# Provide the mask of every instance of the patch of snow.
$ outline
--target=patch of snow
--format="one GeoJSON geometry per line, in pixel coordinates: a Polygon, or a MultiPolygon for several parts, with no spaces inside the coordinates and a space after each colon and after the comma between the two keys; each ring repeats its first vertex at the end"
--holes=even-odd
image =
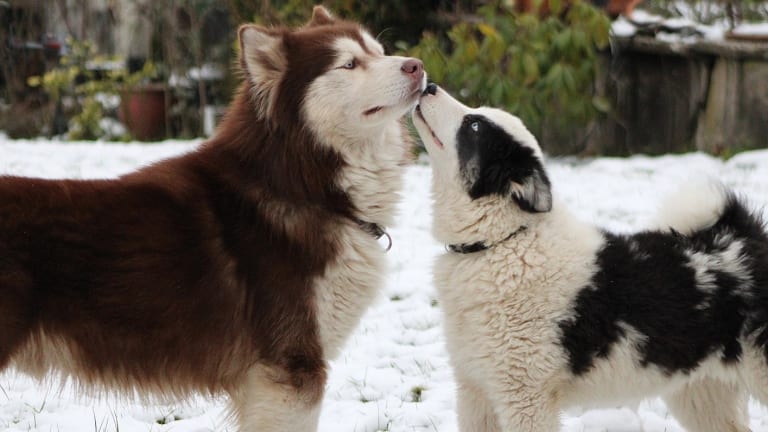
{"type": "MultiPolygon", "coordinates": [[[[679,43],[683,44],[694,43],[702,39],[706,40],[717,41],[723,40],[729,29],[728,23],[721,19],[706,25],[695,21],[690,18],[696,15],[686,3],[679,3],[676,7],[683,16],[675,18],[665,18],[640,9],[635,10],[629,18],[620,17],[612,23],[611,32],[615,37],[629,37],[633,36],[643,29],[655,29],[654,33],[657,39],[671,43],[679,43]]],[[[733,34],[737,36],[768,36],[768,23],[752,23],[740,25],[733,30],[733,34]]]]}
{"type": "Polygon", "coordinates": [[[768,37],[768,23],[752,23],[750,24],[741,24],[733,29],[732,32],[733,34],[743,36],[764,36],[768,37]]]}
{"type": "Polygon", "coordinates": [[[651,13],[645,10],[641,9],[635,9],[630,17],[632,21],[638,24],[656,24],[664,21],[664,17],[657,15],[651,13]]]}
{"type": "Polygon", "coordinates": [[[727,30],[727,26],[723,26],[709,25],[711,26],[703,25],[697,25],[697,30],[701,32],[704,39],[714,41],[719,41],[724,39],[725,34],[727,30]]]}
{"type": "Polygon", "coordinates": [[[105,138],[107,137],[118,138],[126,135],[128,132],[125,126],[121,122],[116,119],[109,117],[104,117],[99,120],[99,126],[104,132],[105,138]]]}
{"type": "Polygon", "coordinates": [[[660,32],[655,36],[657,40],[668,42],[670,45],[694,43],[700,39],[699,37],[687,35],[685,36],[676,33],[660,32]]]}
{"type": "Polygon", "coordinates": [[[637,29],[635,25],[626,20],[623,16],[621,16],[613,22],[611,28],[611,32],[614,36],[621,37],[628,37],[632,36],[636,33],[637,29]]]}
{"type": "Polygon", "coordinates": [[[671,29],[680,29],[688,27],[695,27],[697,24],[689,19],[680,17],[678,18],[672,18],[664,19],[663,22],[664,26],[671,29]]]}
{"type": "MultiPolygon", "coordinates": [[[[442,333],[442,314],[430,274],[433,259],[445,249],[431,238],[430,168],[423,162],[407,169],[398,225],[389,229],[394,245],[388,256],[390,271],[378,300],[367,312],[338,359],[332,362],[320,422],[319,432],[456,432],[458,428],[455,412],[455,387],[442,333]]],[[[749,198],[755,209],[768,206],[768,149],[740,154],[726,161],[699,153],[658,157],[602,158],[589,159],[553,158],[547,164],[555,195],[581,218],[607,228],[623,232],[640,229],[651,222],[662,199],[692,177],[714,176],[749,198]]],[[[0,375],[0,430],[11,432],[72,432],[95,431],[155,432],[219,432],[235,430],[224,419],[225,400],[197,398],[175,404],[145,406],[110,396],[97,398],[81,395],[69,384],[61,392],[56,385],[39,384],[12,370],[0,375]]],[[[199,142],[169,141],[155,144],[133,143],[59,143],[41,140],[11,141],[0,137],[0,174],[35,176],[50,178],[112,178],[153,162],[194,149],[199,142]]],[[[563,417],[563,432],[633,431],[656,432],[683,432],[660,399],[652,398],[634,406],[617,406],[596,410],[570,409],[563,417]]],[[[748,407],[752,432],[768,432],[768,409],[752,401],[748,407]]]]}

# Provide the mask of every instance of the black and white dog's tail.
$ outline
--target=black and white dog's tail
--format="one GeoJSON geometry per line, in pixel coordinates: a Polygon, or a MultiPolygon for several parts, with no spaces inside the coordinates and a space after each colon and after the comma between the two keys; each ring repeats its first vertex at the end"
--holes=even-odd
{"type": "Polygon", "coordinates": [[[690,181],[664,201],[657,217],[656,227],[662,231],[671,231],[681,236],[677,239],[693,252],[692,265],[695,260],[693,255],[708,256],[709,272],[714,275],[715,285],[722,289],[726,285],[740,285],[738,298],[740,305],[737,309],[742,321],[741,336],[749,336],[768,361],[768,237],[765,220],[761,211],[751,207],[747,200],[718,181],[710,178],[705,178],[695,181],[690,181]],[[726,283],[733,279],[732,284],[726,283]]]}
{"type": "Polygon", "coordinates": [[[662,203],[654,226],[662,231],[670,230],[687,236],[719,225],[721,229],[727,228],[723,224],[730,226],[731,233],[738,237],[750,235],[765,236],[765,227],[761,217],[749,208],[748,204],[737,194],[715,179],[705,177],[693,181],[689,181],[674,193],[667,197],[662,203]]]}
{"type": "Polygon", "coordinates": [[[752,208],[743,197],[716,180],[691,182],[666,200],[660,212],[659,228],[670,230],[684,237],[681,241],[695,254],[703,254],[708,257],[709,270],[714,276],[714,286],[718,287],[721,296],[726,293],[739,304],[734,314],[740,316],[742,337],[748,337],[763,354],[768,363],[768,235],[765,221],[760,211],[752,208]],[[737,289],[728,289],[728,285],[741,286],[737,289]]]}

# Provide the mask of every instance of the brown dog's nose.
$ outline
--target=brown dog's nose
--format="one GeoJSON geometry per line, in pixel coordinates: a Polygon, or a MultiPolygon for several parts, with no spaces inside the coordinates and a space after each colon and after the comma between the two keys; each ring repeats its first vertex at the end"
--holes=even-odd
{"type": "Polygon", "coordinates": [[[421,79],[424,73],[424,69],[422,61],[418,59],[410,58],[405,61],[401,67],[401,70],[406,74],[411,75],[415,79],[421,79]]]}

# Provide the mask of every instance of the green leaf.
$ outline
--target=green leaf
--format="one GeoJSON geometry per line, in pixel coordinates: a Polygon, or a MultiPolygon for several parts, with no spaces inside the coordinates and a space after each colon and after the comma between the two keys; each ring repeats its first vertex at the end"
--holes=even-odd
{"type": "Polygon", "coordinates": [[[490,25],[484,23],[480,23],[477,27],[481,34],[482,34],[486,37],[490,38],[494,38],[498,39],[499,35],[496,29],[490,25]]]}
{"type": "MultiPolygon", "coordinates": [[[[409,55],[421,58],[432,78],[454,92],[469,104],[491,104],[506,108],[520,117],[531,130],[540,132],[546,118],[548,127],[582,127],[601,111],[610,110],[610,103],[603,97],[595,97],[592,92],[597,68],[604,67],[596,55],[596,46],[608,42],[609,23],[604,14],[580,0],[572,0],[565,20],[556,16],[540,19],[534,14],[517,15],[511,11],[510,2],[486,4],[475,13],[484,20],[478,24],[461,23],[453,26],[446,32],[440,35],[425,33],[420,43],[408,51],[409,55]]],[[[564,5],[565,0],[550,0],[550,9],[555,12],[564,5]]]]}
{"type": "Polygon", "coordinates": [[[555,36],[553,40],[553,44],[556,49],[560,52],[567,52],[571,43],[571,29],[566,29],[555,36]]]}
{"type": "Polygon", "coordinates": [[[407,42],[402,40],[397,40],[394,45],[396,50],[401,51],[408,51],[410,48],[407,42]]]}
{"type": "Polygon", "coordinates": [[[603,96],[595,95],[592,99],[592,104],[594,108],[598,111],[602,113],[609,113],[611,110],[611,103],[607,98],[603,96]]]}
{"type": "Polygon", "coordinates": [[[524,84],[529,85],[536,81],[540,75],[538,64],[535,57],[531,53],[527,53],[523,55],[522,62],[524,74],[524,84]]]}
{"type": "Polygon", "coordinates": [[[562,87],[562,78],[563,70],[562,66],[558,63],[557,63],[551,67],[545,76],[545,80],[548,86],[552,87],[557,89],[562,87]]]}
{"type": "Polygon", "coordinates": [[[497,106],[502,105],[503,85],[501,81],[497,81],[493,86],[490,95],[492,105],[497,106]]]}
{"type": "Polygon", "coordinates": [[[586,33],[582,31],[574,31],[572,35],[573,47],[580,52],[589,52],[591,47],[586,33]]]}
{"type": "Polygon", "coordinates": [[[549,0],[549,7],[551,12],[553,16],[558,16],[561,14],[562,10],[562,4],[560,0],[549,0]]]}
{"type": "Polygon", "coordinates": [[[43,79],[39,76],[30,76],[27,80],[27,85],[31,87],[38,87],[42,85],[43,79]]]}
{"type": "Polygon", "coordinates": [[[572,93],[576,91],[576,85],[575,80],[573,75],[573,71],[571,67],[566,67],[568,68],[563,68],[562,73],[562,78],[564,86],[566,90],[572,93]]]}

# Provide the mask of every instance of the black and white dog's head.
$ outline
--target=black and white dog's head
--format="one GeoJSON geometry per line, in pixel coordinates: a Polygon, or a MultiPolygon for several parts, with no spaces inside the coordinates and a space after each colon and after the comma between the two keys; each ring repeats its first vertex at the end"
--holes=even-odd
{"type": "Polygon", "coordinates": [[[414,123],[430,155],[433,171],[434,222],[433,233],[438,239],[449,243],[462,242],[490,241],[508,236],[507,231],[532,224],[552,209],[551,185],[543,165],[543,154],[534,137],[517,117],[498,109],[484,107],[472,108],[465,106],[440,88],[431,85],[422,96],[413,117],[414,123]]]}
{"type": "Polygon", "coordinates": [[[535,138],[518,118],[501,110],[487,107],[471,108],[462,104],[438,87],[433,94],[428,92],[423,95],[414,117],[414,123],[433,161],[433,168],[440,177],[458,176],[459,183],[473,200],[485,197],[510,198],[521,209],[527,212],[548,212],[552,205],[551,185],[542,163],[543,156],[535,138]]]}

